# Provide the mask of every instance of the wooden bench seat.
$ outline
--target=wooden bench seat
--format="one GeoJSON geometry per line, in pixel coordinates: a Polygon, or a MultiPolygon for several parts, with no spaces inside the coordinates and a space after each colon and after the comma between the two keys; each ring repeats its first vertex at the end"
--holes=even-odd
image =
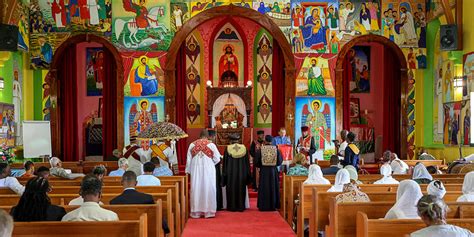
{"type": "MultiPolygon", "coordinates": [[[[369,219],[365,213],[359,211],[357,214],[357,227],[356,236],[359,237],[395,237],[406,236],[422,228],[426,227],[423,221],[415,219],[395,220],[373,219],[369,219]]],[[[474,219],[449,219],[446,221],[450,224],[462,227],[470,230],[471,232],[474,231],[474,219]]]]}
{"type": "Polygon", "coordinates": [[[147,214],[143,213],[138,220],[95,222],[14,222],[13,236],[18,237],[48,237],[52,236],[57,237],[69,237],[73,236],[80,237],[101,237],[105,236],[110,237],[147,237],[147,214]]]}

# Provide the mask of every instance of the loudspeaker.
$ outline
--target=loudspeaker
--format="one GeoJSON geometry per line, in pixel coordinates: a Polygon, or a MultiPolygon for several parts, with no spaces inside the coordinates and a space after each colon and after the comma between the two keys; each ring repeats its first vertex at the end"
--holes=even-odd
{"type": "Polygon", "coordinates": [[[19,31],[18,26],[4,24],[0,24],[0,51],[17,51],[18,47],[18,43],[19,31]]]}
{"type": "Polygon", "coordinates": [[[441,50],[447,51],[458,50],[458,38],[457,26],[455,25],[441,25],[440,32],[440,46],[441,50]]]}

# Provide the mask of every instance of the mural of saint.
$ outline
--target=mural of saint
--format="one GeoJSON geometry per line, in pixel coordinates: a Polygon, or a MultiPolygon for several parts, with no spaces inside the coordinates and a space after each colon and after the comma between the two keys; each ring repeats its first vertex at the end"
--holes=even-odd
{"type": "Polygon", "coordinates": [[[32,52],[31,62],[31,66],[33,69],[40,68],[48,68],[51,62],[52,62],[53,54],[53,49],[51,45],[47,40],[45,37],[40,37],[37,39],[38,47],[39,45],[39,50],[32,52]]]}
{"type": "Polygon", "coordinates": [[[183,22],[182,17],[183,13],[180,7],[181,6],[175,5],[174,6],[173,14],[174,16],[176,29],[179,30],[182,26],[183,22]]]}
{"type": "Polygon", "coordinates": [[[330,109],[328,104],[325,104],[324,109],[321,113],[320,109],[322,108],[322,102],[319,100],[315,100],[311,102],[311,107],[312,113],[308,108],[307,104],[303,107],[302,118],[306,121],[302,121],[302,123],[310,128],[311,133],[314,138],[315,144],[317,150],[324,150],[326,142],[330,144],[330,137],[331,133],[329,124],[330,124],[330,109]]]}
{"type": "Polygon", "coordinates": [[[301,6],[297,5],[293,10],[292,19],[293,27],[296,28],[302,27],[304,24],[304,14],[301,8],[301,6]]]}
{"type": "Polygon", "coordinates": [[[66,23],[67,25],[66,18],[66,9],[64,4],[64,0],[54,0],[51,4],[51,11],[56,24],[56,27],[60,28],[61,27],[65,27],[66,23]]]}
{"type": "Polygon", "coordinates": [[[187,112],[187,116],[191,124],[194,124],[196,120],[200,114],[200,106],[199,104],[194,102],[189,102],[187,108],[188,108],[187,112]]]}
{"type": "Polygon", "coordinates": [[[14,112],[15,130],[15,134],[18,139],[17,138],[17,143],[21,141],[20,136],[21,138],[20,119],[21,104],[22,98],[22,90],[21,85],[19,81],[19,73],[16,69],[14,72],[13,89],[13,98],[14,112]]]}
{"type": "Polygon", "coordinates": [[[467,108],[464,116],[463,129],[463,137],[464,135],[463,144],[465,145],[469,145],[470,143],[470,138],[469,140],[470,132],[470,112],[469,108],[467,108]]]}
{"type": "Polygon", "coordinates": [[[326,33],[327,29],[323,26],[321,21],[319,9],[317,8],[312,8],[310,16],[306,18],[304,27],[302,30],[302,35],[304,39],[304,46],[313,50],[321,51],[325,52],[325,45],[327,44],[326,33]]]}
{"type": "Polygon", "coordinates": [[[329,6],[328,10],[328,14],[327,18],[328,20],[328,24],[329,28],[333,30],[338,28],[338,22],[337,24],[338,18],[339,18],[337,9],[334,8],[334,6],[329,6]]]}
{"type": "Polygon", "coordinates": [[[452,83],[453,75],[451,69],[451,64],[452,63],[448,62],[446,67],[446,71],[444,75],[444,85],[443,90],[445,97],[445,98],[444,102],[448,102],[452,101],[453,86],[452,83]]]}
{"type": "Polygon", "coordinates": [[[146,0],[139,0],[139,4],[135,4],[133,1],[127,0],[123,0],[123,6],[126,11],[133,12],[136,14],[135,19],[136,25],[140,28],[144,28],[148,27],[148,22],[147,18],[148,14],[148,10],[145,6],[146,2],[146,0]]]}
{"type": "Polygon", "coordinates": [[[129,119],[130,121],[130,136],[136,136],[147,127],[153,123],[158,121],[157,108],[156,104],[154,103],[151,104],[151,109],[149,109],[149,102],[147,99],[139,100],[139,110],[137,110],[137,104],[133,104],[130,109],[129,119]]]}
{"type": "Polygon", "coordinates": [[[400,21],[402,25],[403,31],[403,33],[407,42],[404,42],[404,44],[410,44],[417,41],[417,34],[416,34],[414,18],[411,12],[409,11],[408,11],[407,7],[404,6],[400,8],[400,13],[401,13],[400,17],[400,21]]]}
{"type": "Polygon", "coordinates": [[[328,93],[327,92],[324,86],[324,79],[322,75],[322,71],[320,67],[317,64],[317,59],[313,58],[311,61],[311,66],[308,70],[308,90],[307,94],[312,96],[317,95],[325,95],[328,93]]]}
{"type": "Polygon", "coordinates": [[[237,57],[233,54],[233,49],[232,45],[229,44],[224,47],[224,54],[220,57],[219,64],[219,75],[223,75],[223,73],[227,71],[231,71],[235,73],[235,75],[239,75],[239,65],[237,57]]]}
{"type": "MultiPolygon", "coordinates": [[[[365,3],[363,3],[361,4],[360,17],[360,22],[368,32],[369,31],[371,30],[371,16],[367,8],[365,3]]],[[[374,20],[376,20],[375,18],[374,20]]]]}
{"type": "MultiPolygon", "coordinates": [[[[149,65],[147,64],[149,59],[145,56],[143,56],[139,58],[140,64],[135,70],[135,78],[134,82],[137,83],[141,84],[141,88],[141,92],[139,94],[142,96],[147,96],[152,95],[156,93],[158,89],[158,82],[156,77],[150,69],[149,65]]],[[[139,90],[140,88],[135,86],[133,88],[131,84],[132,95],[138,94],[136,90],[139,90]]]]}
{"type": "Polygon", "coordinates": [[[380,11],[378,3],[375,1],[373,2],[367,2],[367,8],[369,11],[371,19],[371,30],[373,31],[377,31],[380,29],[378,19],[378,15],[380,11]]]}
{"type": "Polygon", "coordinates": [[[341,2],[339,6],[339,29],[342,30],[347,30],[346,26],[349,14],[353,13],[355,10],[354,6],[349,2],[341,2]]]}

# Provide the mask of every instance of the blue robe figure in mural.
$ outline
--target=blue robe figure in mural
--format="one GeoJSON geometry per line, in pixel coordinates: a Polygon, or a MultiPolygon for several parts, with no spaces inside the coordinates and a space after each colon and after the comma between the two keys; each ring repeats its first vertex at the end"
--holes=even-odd
{"type": "Polygon", "coordinates": [[[136,83],[140,83],[142,87],[141,94],[141,96],[147,96],[152,95],[156,93],[158,89],[158,82],[155,75],[152,74],[148,65],[147,64],[147,57],[143,56],[141,57],[140,58],[140,64],[135,71],[135,78],[134,82],[136,83]]]}
{"type": "Polygon", "coordinates": [[[304,43],[305,47],[315,50],[321,51],[325,51],[325,45],[327,44],[326,33],[326,28],[322,24],[321,19],[319,15],[319,8],[313,8],[311,14],[306,20],[304,27],[302,30],[302,34],[304,39],[304,43]]]}
{"type": "Polygon", "coordinates": [[[259,9],[258,7],[258,12],[261,12],[259,13],[264,14],[270,11],[271,10],[267,7],[266,7],[264,2],[260,2],[259,9]]]}

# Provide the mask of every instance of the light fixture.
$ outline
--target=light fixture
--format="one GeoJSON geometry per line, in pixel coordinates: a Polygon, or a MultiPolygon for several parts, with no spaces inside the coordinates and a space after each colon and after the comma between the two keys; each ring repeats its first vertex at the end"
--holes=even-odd
{"type": "Polygon", "coordinates": [[[247,82],[247,87],[251,87],[252,86],[252,82],[253,81],[249,80],[247,82]]]}
{"type": "Polygon", "coordinates": [[[0,77],[0,90],[3,90],[4,88],[4,78],[0,77]]]}
{"type": "Polygon", "coordinates": [[[453,82],[454,89],[455,88],[459,88],[463,87],[463,77],[461,76],[456,76],[458,77],[454,77],[453,82]]]}
{"type": "Polygon", "coordinates": [[[208,80],[206,83],[208,87],[212,87],[212,81],[208,80]]]}

